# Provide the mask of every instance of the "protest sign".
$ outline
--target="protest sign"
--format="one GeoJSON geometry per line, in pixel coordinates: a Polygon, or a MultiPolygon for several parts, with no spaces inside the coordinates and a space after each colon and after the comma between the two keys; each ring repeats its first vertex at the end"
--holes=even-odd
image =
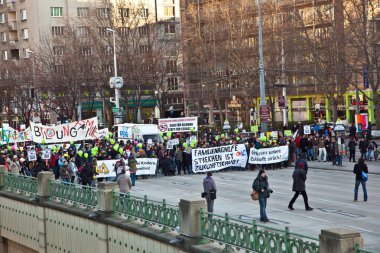
{"type": "Polygon", "coordinates": [[[284,130],[284,133],[286,137],[292,136],[292,131],[290,130],[284,130]]]}
{"type": "Polygon", "coordinates": [[[248,163],[253,164],[267,164],[276,163],[288,160],[288,146],[281,146],[279,147],[269,148],[265,148],[259,149],[251,148],[248,163]]]}
{"type": "Polygon", "coordinates": [[[133,128],[128,126],[118,126],[118,139],[132,139],[133,137],[132,135],[133,131],[132,133],[133,128]]]}
{"type": "Polygon", "coordinates": [[[191,130],[196,131],[198,131],[198,121],[197,117],[186,117],[184,118],[174,118],[158,119],[158,123],[159,131],[163,133],[172,132],[191,132],[191,130]]]}
{"type": "Polygon", "coordinates": [[[46,160],[50,159],[51,155],[51,150],[49,149],[44,149],[42,152],[42,159],[46,160]]]}
{"type": "Polygon", "coordinates": [[[247,154],[246,149],[244,144],[236,144],[238,145],[219,146],[221,147],[206,148],[192,149],[192,164],[193,172],[197,173],[201,172],[214,171],[229,167],[245,167],[247,160],[247,154]]]}
{"type": "Polygon", "coordinates": [[[35,152],[35,147],[33,146],[28,146],[27,148],[28,160],[31,161],[36,161],[37,159],[36,150],[35,152]]]}
{"type": "Polygon", "coordinates": [[[57,126],[51,126],[37,125],[31,122],[31,129],[34,142],[39,143],[60,143],[74,141],[89,140],[94,139],[98,139],[98,121],[96,117],[94,118],[78,121],[63,125],[57,126]]]}
{"type": "Polygon", "coordinates": [[[255,125],[251,126],[251,132],[256,133],[258,132],[258,125],[255,125]]]}
{"type": "MultiPolygon", "coordinates": [[[[155,175],[156,170],[158,162],[158,159],[154,158],[136,158],[138,171],[137,169],[136,174],[137,175],[155,175]]],[[[112,177],[116,177],[116,172],[114,171],[115,165],[118,160],[98,160],[96,170],[98,174],[96,177],[99,178],[112,177]]],[[[127,164],[129,162],[125,161],[126,163],[125,170],[126,168],[126,174],[130,175],[129,174],[129,168],[127,164]]]]}
{"type": "Polygon", "coordinates": [[[109,132],[108,128],[103,128],[105,129],[99,129],[98,132],[98,138],[101,139],[106,138],[104,137],[109,136],[109,132]]]}
{"type": "Polygon", "coordinates": [[[311,129],[310,125],[305,125],[304,128],[304,134],[307,135],[311,134],[311,129]]]}

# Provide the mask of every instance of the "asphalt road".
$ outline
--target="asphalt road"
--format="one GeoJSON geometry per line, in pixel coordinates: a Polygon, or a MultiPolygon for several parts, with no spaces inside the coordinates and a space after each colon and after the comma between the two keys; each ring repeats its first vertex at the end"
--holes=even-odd
{"type": "MultiPolygon", "coordinates": [[[[380,175],[370,175],[367,185],[368,193],[368,202],[364,202],[361,187],[359,191],[359,198],[357,202],[353,202],[354,180],[354,175],[350,172],[315,169],[309,169],[306,185],[310,206],[315,209],[311,211],[305,211],[303,200],[301,195],[294,206],[295,210],[291,212],[287,207],[289,202],[293,195],[291,178],[293,169],[272,170],[267,172],[270,186],[275,192],[268,201],[267,214],[271,222],[266,225],[283,228],[287,226],[294,232],[316,237],[320,234],[321,229],[342,227],[354,229],[361,232],[366,249],[380,252],[380,213],[379,209],[380,197],[380,175]]],[[[218,189],[214,212],[222,215],[226,213],[235,218],[239,218],[249,222],[254,219],[259,221],[259,207],[258,202],[253,202],[250,198],[252,182],[257,175],[257,171],[229,171],[213,173],[214,178],[218,189]]],[[[147,195],[149,199],[156,200],[166,199],[169,204],[178,205],[179,199],[200,199],[200,195],[203,190],[202,181],[205,175],[193,174],[168,177],[158,175],[158,178],[141,179],[136,182],[136,186],[132,190],[132,195],[137,196],[147,195]]]]}

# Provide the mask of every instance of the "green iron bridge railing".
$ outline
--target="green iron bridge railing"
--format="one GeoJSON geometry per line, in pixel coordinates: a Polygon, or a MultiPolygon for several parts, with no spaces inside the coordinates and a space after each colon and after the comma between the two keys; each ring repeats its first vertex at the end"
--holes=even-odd
{"type": "Polygon", "coordinates": [[[357,244],[355,244],[354,247],[354,252],[357,253],[377,253],[372,251],[371,251],[360,248],[361,247],[357,244]]]}
{"type": "Polygon", "coordinates": [[[142,198],[132,196],[129,194],[125,194],[113,191],[113,210],[115,214],[121,215],[125,215],[129,221],[132,219],[140,219],[144,221],[144,226],[148,226],[150,222],[151,223],[156,224],[163,227],[161,232],[167,232],[179,226],[179,210],[176,206],[167,204],[165,200],[161,202],[153,201],[148,199],[146,195],[142,198]]]}
{"type": "Polygon", "coordinates": [[[83,206],[89,209],[96,209],[98,203],[97,192],[97,188],[64,182],[60,181],[50,180],[49,183],[50,195],[50,199],[54,201],[59,201],[63,204],[71,204],[75,207],[83,206]]]}
{"type": "Polygon", "coordinates": [[[12,174],[2,171],[3,177],[3,185],[5,190],[14,193],[30,196],[35,196],[37,193],[37,182],[36,178],[32,177],[24,176],[22,175],[12,174]]]}
{"type": "Polygon", "coordinates": [[[214,241],[225,244],[225,252],[234,247],[252,252],[256,252],[287,253],[294,253],[298,252],[319,253],[319,239],[295,233],[290,232],[287,227],[283,230],[262,225],[258,225],[254,220],[253,223],[246,222],[236,219],[231,218],[227,215],[223,216],[211,213],[204,212],[202,208],[200,213],[201,223],[201,231],[202,237],[214,241]]]}

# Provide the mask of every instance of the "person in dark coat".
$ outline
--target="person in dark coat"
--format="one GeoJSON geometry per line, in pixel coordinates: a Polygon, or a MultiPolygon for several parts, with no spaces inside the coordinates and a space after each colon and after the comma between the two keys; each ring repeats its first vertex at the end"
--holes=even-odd
{"type": "Polygon", "coordinates": [[[359,158],[358,162],[359,163],[355,164],[353,172],[356,176],[355,177],[355,184],[354,197],[354,201],[357,201],[358,195],[358,189],[360,184],[362,184],[363,191],[364,195],[364,201],[367,201],[368,199],[367,191],[366,186],[366,180],[363,180],[362,176],[362,172],[368,173],[368,168],[366,164],[365,165],[365,161],[363,158],[359,158]]]}
{"type": "Polygon", "coordinates": [[[89,162],[85,162],[85,163],[80,173],[80,174],[82,185],[86,186],[87,185],[91,186],[93,179],[93,178],[95,174],[94,170],[92,168],[91,164],[89,162]]]}
{"type": "Polygon", "coordinates": [[[357,143],[354,136],[351,136],[351,138],[348,144],[349,152],[350,153],[349,156],[349,162],[351,162],[351,159],[355,164],[356,160],[355,162],[355,157],[356,147],[357,143]]]}
{"type": "Polygon", "coordinates": [[[266,175],[265,170],[260,170],[257,177],[254,181],[252,185],[253,190],[259,192],[259,196],[260,214],[260,221],[263,222],[269,222],[269,220],[267,217],[266,213],[267,197],[268,199],[271,192],[271,191],[269,187],[268,179],[266,175]]]}
{"type": "Polygon", "coordinates": [[[356,141],[356,133],[357,129],[354,124],[353,122],[349,130],[350,135],[349,136],[354,138],[356,141]]]}
{"type": "Polygon", "coordinates": [[[298,167],[294,170],[293,175],[293,185],[292,189],[295,193],[288,206],[289,210],[294,210],[293,206],[300,193],[303,197],[306,211],[310,211],[314,209],[310,207],[308,203],[308,197],[306,191],[306,187],[305,183],[307,178],[307,174],[304,167],[304,163],[298,163],[298,167]]]}
{"type": "Polygon", "coordinates": [[[367,157],[367,143],[364,137],[363,136],[359,143],[359,149],[361,154],[361,158],[364,158],[366,161],[367,157]]]}

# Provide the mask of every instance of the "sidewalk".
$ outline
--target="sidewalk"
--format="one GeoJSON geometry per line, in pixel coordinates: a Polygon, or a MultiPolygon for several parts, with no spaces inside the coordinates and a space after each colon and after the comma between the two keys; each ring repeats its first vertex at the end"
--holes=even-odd
{"type": "MultiPolygon", "coordinates": [[[[328,162],[308,161],[309,170],[310,169],[315,169],[328,170],[341,171],[350,172],[352,173],[354,166],[355,163],[351,162],[348,161],[348,158],[344,157],[343,160],[343,166],[341,167],[336,166],[332,165],[332,162],[328,162]]],[[[376,160],[378,161],[366,161],[366,163],[368,167],[369,173],[367,174],[373,174],[380,175],[380,160],[376,160]]]]}

